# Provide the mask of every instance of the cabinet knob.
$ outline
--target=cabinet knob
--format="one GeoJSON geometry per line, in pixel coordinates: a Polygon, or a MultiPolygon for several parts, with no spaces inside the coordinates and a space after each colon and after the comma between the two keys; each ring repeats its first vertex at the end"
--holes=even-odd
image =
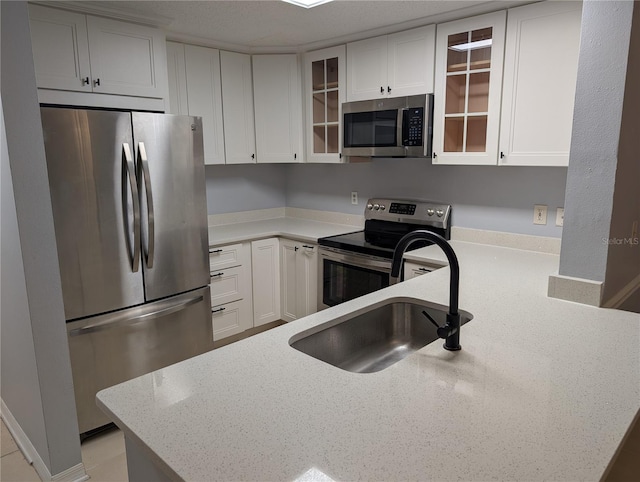
{"type": "Polygon", "coordinates": [[[500,154],[500,158],[503,159],[504,159],[505,155],[504,152],[501,151],[500,154]]]}
{"type": "Polygon", "coordinates": [[[295,250],[297,252],[299,248],[297,247],[299,246],[295,246],[294,248],[294,252],[295,250]]]}
{"type": "Polygon", "coordinates": [[[297,158],[297,154],[295,152],[294,154],[294,160],[298,159],[297,158]]]}
{"type": "Polygon", "coordinates": [[[251,156],[252,159],[255,159],[255,154],[254,152],[251,156]]]}
{"type": "Polygon", "coordinates": [[[95,80],[94,81],[94,86],[100,86],[100,80],[99,78],[95,80]]]}
{"type": "Polygon", "coordinates": [[[437,157],[437,153],[433,152],[432,157],[434,159],[438,158],[437,157]]]}
{"type": "Polygon", "coordinates": [[[387,92],[390,93],[391,93],[391,88],[389,85],[387,88],[387,92]]]}
{"type": "Polygon", "coordinates": [[[83,78],[82,79],[82,85],[88,85],[90,81],[89,82],[89,78],[88,76],[83,78]]]}
{"type": "Polygon", "coordinates": [[[380,88],[380,93],[383,94],[384,93],[384,89],[382,85],[380,88]]]}

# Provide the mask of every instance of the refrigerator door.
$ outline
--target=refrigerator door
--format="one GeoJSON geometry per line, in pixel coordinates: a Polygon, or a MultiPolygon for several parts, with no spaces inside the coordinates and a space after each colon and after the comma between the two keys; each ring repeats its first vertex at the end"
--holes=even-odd
{"type": "Polygon", "coordinates": [[[131,118],[129,113],[42,107],[41,111],[48,171],[66,318],[70,320],[144,303],[143,277],[140,261],[140,230],[137,185],[133,154],[133,140],[131,130],[131,118]]]}
{"type": "Polygon", "coordinates": [[[208,286],[194,291],[145,305],[74,322],[67,323],[67,328],[80,434],[111,422],[96,405],[95,398],[97,392],[103,389],[208,351],[213,348],[213,338],[211,318],[210,292],[208,286]]]}
{"type": "Polygon", "coordinates": [[[132,116],[136,158],[141,204],[142,248],[142,260],[145,282],[145,294],[147,301],[154,300],[200,287],[209,284],[208,255],[208,232],[201,118],[134,112],[132,116]]]}

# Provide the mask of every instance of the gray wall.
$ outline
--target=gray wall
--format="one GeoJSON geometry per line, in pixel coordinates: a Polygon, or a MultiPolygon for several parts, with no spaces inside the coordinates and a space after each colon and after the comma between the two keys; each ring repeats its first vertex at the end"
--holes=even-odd
{"type": "Polygon", "coordinates": [[[15,207],[14,195],[5,135],[4,116],[2,115],[0,128],[1,134],[1,171],[0,176],[1,240],[0,319],[0,352],[1,380],[0,391],[3,399],[46,464],[50,465],[41,395],[38,376],[22,257],[15,207]]]}
{"type": "Polygon", "coordinates": [[[232,212],[283,207],[285,206],[286,185],[286,165],[274,164],[266,164],[262,165],[238,165],[206,166],[206,179],[208,214],[219,214],[232,212]]]}
{"type": "MultiPolygon", "coordinates": [[[[582,36],[579,58],[570,160],[567,177],[565,218],[567,222],[563,232],[559,274],[597,281],[604,281],[607,267],[608,246],[606,242],[610,235],[617,168],[629,163],[638,163],[638,136],[631,138],[628,146],[619,146],[623,107],[625,100],[625,84],[634,2],[604,2],[589,0],[583,3],[582,36]]],[[[637,204],[638,181],[638,177],[626,180],[635,183],[635,197],[629,189],[634,188],[620,186],[623,203],[634,198],[637,204]],[[622,195],[622,191],[629,191],[629,195],[622,195]]],[[[629,112],[624,123],[638,120],[638,107],[636,103],[634,113],[629,112]]],[[[625,225],[630,213],[625,212],[620,223],[625,225]]],[[[634,169],[627,169],[626,173],[632,176],[634,169]]],[[[638,97],[629,89],[628,95],[638,97]]],[[[637,90],[637,83],[629,87],[637,90]]],[[[634,134],[631,127],[627,135],[634,134]]],[[[617,205],[615,209],[624,209],[617,205]]]]}
{"type": "Polygon", "coordinates": [[[555,209],[564,205],[564,189],[566,181],[566,168],[544,168],[477,166],[435,166],[427,159],[376,159],[372,162],[343,165],[289,165],[287,173],[287,206],[302,208],[335,211],[362,215],[367,197],[383,196],[427,199],[447,202],[453,205],[452,222],[454,226],[546,236],[560,237],[563,229],[555,226],[555,209]],[[549,211],[547,225],[533,225],[533,204],[546,204],[549,211]],[[351,205],[350,191],[358,191],[359,205],[351,205]]]}
{"type": "Polygon", "coordinates": [[[217,214],[287,206],[362,215],[367,198],[377,196],[400,197],[438,200],[453,204],[453,226],[556,237],[561,237],[562,228],[555,226],[555,211],[557,207],[563,207],[567,168],[545,168],[478,166],[433,166],[427,159],[376,159],[370,163],[344,164],[340,165],[316,164],[210,166],[206,167],[208,214],[217,214]],[[533,225],[533,204],[549,205],[547,226],[533,225]],[[351,205],[350,191],[358,191],[359,205],[351,205]]]}
{"type": "MultiPolygon", "coordinates": [[[[4,2],[0,3],[1,63],[0,69],[1,81],[0,85],[6,133],[6,142],[14,194],[17,225],[21,248],[34,354],[46,434],[41,433],[41,423],[32,426],[31,417],[39,417],[38,413],[25,413],[26,401],[16,396],[22,389],[34,394],[38,389],[34,386],[22,386],[28,382],[12,376],[2,380],[2,397],[20,425],[34,431],[32,442],[52,475],[58,474],[80,463],[81,458],[74,396],[63,306],[62,294],[43,140],[32,57],[27,2],[4,2]],[[47,444],[41,447],[44,435],[47,444]]],[[[25,321],[24,298],[19,298],[2,301],[2,325],[12,326],[25,321]],[[22,321],[11,317],[5,320],[3,314],[20,314],[22,321]]],[[[32,369],[33,365],[28,345],[25,352],[16,359],[9,358],[16,350],[2,351],[3,376],[5,364],[19,364],[24,356],[29,359],[27,370],[32,369]]],[[[9,224],[9,230],[15,243],[15,224],[9,224]]],[[[27,335],[27,330],[21,327],[22,341],[27,335]]],[[[28,380],[33,383],[33,374],[26,373],[28,380]]],[[[19,265],[12,265],[12,270],[20,271],[19,265]]]]}

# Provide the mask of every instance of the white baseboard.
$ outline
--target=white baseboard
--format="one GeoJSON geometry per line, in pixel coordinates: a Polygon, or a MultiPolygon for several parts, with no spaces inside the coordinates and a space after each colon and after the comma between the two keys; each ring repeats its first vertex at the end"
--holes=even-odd
{"type": "Polygon", "coordinates": [[[232,224],[278,218],[285,216],[285,207],[278,207],[280,208],[275,208],[227,213],[222,214],[208,215],[208,226],[212,226],[232,224]]]}
{"type": "Polygon", "coordinates": [[[602,294],[604,283],[580,278],[575,278],[557,274],[549,276],[548,291],[548,296],[550,297],[584,304],[599,307],[601,306],[602,294]]]}
{"type": "Polygon", "coordinates": [[[636,291],[640,290],[640,273],[616,294],[605,303],[604,303],[603,307],[608,308],[612,308],[616,309],[623,305],[623,303],[629,299],[636,291]]]}
{"type": "Polygon", "coordinates": [[[347,225],[351,225],[360,229],[364,226],[364,216],[330,211],[323,211],[299,208],[286,207],[285,211],[287,217],[307,219],[307,220],[338,224],[347,225]]]}
{"type": "Polygon", "coordinates": [[[13,438],[16,444],[29,464],[33,466],[40,478],[44,481],[67,482],[82,482],[90,479],[86,472],[82,462],[58,474],[51,475],[48,468],[27,436],[2,399],[0,399],[0,414],[13,438]]]}
{"type": "Polygon", "coordinates": [[[560,254],[561,238],[547,237],[477,229],[452,226],[451,231],[451,239],[457,241],[461,241],[505,247],[551,254],[560,254]]]}

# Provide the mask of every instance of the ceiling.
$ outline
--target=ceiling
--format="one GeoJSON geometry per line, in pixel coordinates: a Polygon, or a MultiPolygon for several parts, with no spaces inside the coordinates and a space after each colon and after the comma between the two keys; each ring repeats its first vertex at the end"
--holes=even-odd
{"type": "Polygon", "coordinates": [[[104,9],[104,12],[115,11],[164,28],[170,38],[178,40],[201,39],[204,43],[242,47],[250,51],[274,49],[307,49],[325,46],[383,33],[381,27],[395,26],[395,30],[501,9],[516,3],[527,3],[520,1],[439,0],[337,0],[311,9],[307,9],[277,0],[248,1],[242,0],[227,1],[220,0],[198,1],[183,0],[161,1],[100,1],[68,2],[76,6],[83,5],[89,9],[104,9]]]}

